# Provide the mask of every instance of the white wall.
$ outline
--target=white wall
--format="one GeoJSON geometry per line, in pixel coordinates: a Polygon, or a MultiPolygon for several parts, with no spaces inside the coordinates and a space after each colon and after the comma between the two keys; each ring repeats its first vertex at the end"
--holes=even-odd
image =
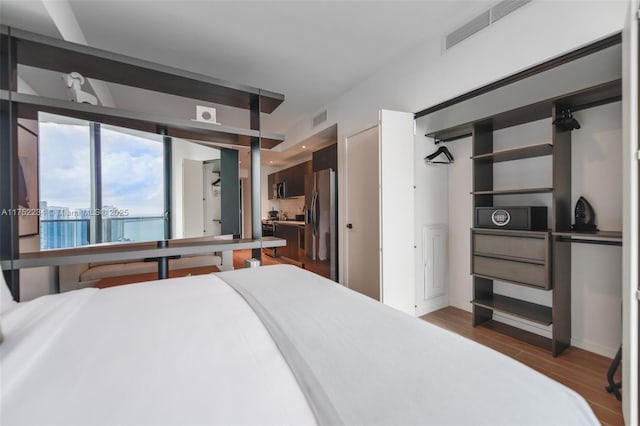
{"type": "Polygon", "coordinates": [[[172,228],[173,238],[184,238],[183,223],[183,183],[182,164],[184,159],[203,161],[220,158],[220,150],[208,147],[176,138],[172,138],[172,189],[173,193],[172,204],[172,228]]]}
{"type": "MultiPolygon", "coordinates": [[[[444,278],[445,293],[441,297],[427,298],[425,287],[425,269],[423,263],[423,251],[427,248],[422,246],[422,230],[426,227],[442,227],[450,233],[448,227],[450,210],[448,193],[449,187],[448,171],[451,165],[442,165],[436,164],[427,166],[424,161],[424,157],[434,152],[437,146],[433,144],[431,139],[424,136],[427,130],[418,119],[416,125],[416,133],[414,137],[414,173],[415,195],[414,199],[415,207],[415,240],[417,245],[416,250],[415,275],[416,287],[416,315],[420,316],[432,311],[449,305],[448,289],[449,278],[448,273],[444,278]]],[[[457,262],[457,258],[452,261],[457,262]]]]}
{"type": "MultiPolygon", "coordinates": [[[[598,107],[574,113],[582,128],[572,132],[572,207],[580,196],[584,196],[592,205],[596,213],[596,224],[600,230],[622,231],[622,143],[621,102],[598,107]]],[[[572,344],[612,358],[621,342],[622,324],[622,247],[584,244],[572,244],[572,344]]]]}
{"type": "MultiPolygon", "coordinates": [[[[457,45],[445,53],[441,53],[441,38],[437,35],[417,44],[413,49],[399,53],[394,60],[336,100],[317,110],[327,109],[329,125],[338,123],[338,170],[344,168],[344,137],[376,123],[378,110],[382,109],[415,112],[487,84],[620,31],[623,25],[626,9],[626,1],[576,1],[534,1],[457,45]]],[[[470,141],[457,141],[449,145],[457,161],[446,170],[449,176],[449,208],[450,304],[469,310],[470,291],[468,230],[471,225],[471,198],[469,194],[471,182],[470,141]]],[[[437,216],[442,213],[442,196],[433,195],[437,201],[431,203],[416,197],[416,225],[440,221],[437,216]]],[[[310,119],[306,118],[287,132],[285,146],[294,145],[319,130],[310,128],[310,119]]],[[[417,185],[425,185],[423,179],[442,180],[435,170],[426,171],[416,164],[417,185]]],[[[344,224],[344,181],[339,175],[339,223],[344,224]]],[[[416,158],[433,148],[433,144],[424,137],[425,151],[416,150],[416,158]]],[[[340,263],[344,258],[344,237],[339,235],[340,263]]],[[[424,276],[416,272],[416,287],[424,276]]],[[[459,17],[458,23],[463,22],[470,17],[459,17]]],[[[419,132],[416,138],[416,146],[420,145],[419,132]]],[[[432,180],[426,185],[431,188],[432,180]]],[[[607,346],[612,343],[600,342],[607,346]]]]}
{"type": "MultiPolygon", "coordinates": [[[[399,53],[389,65],[381,69],[339,98],[317,110],[327,109],[327,125],[338,124],[338,170],[344,166],[344,137],[376,123],[378,110],[382,109],[415,112],[487,84],[494,81],[617,32],[622,28],[626,5],[625,1],[534,1],[525,6],[442,54],[440,36],[433,36],[409,51],[399,53]]],[[[310,118],[306,118],[287,132],[283,148],[300,142],[319,130],[310,128],[310,118]]],[[[344,223],[343,182],[339,175],[339,223],[344,223]]],[[[339,242],[341,263],[344,252],[344,237],[340,235],[339,242]]],[[[461,16],[458,22],[464,22],[461,16]]]]}

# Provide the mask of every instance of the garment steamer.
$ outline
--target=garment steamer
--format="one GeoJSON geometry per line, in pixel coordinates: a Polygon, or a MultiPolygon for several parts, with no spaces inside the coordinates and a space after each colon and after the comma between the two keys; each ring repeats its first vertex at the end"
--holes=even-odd
{"type": "Polygon", "coordinates": [[[595,212],[592,206],[585,198],[581,196],[578,200],[575,207],[575,223],[573,226],[573,230],[580,232],[597,232],[598,230],[595,223],[595,212]]]}

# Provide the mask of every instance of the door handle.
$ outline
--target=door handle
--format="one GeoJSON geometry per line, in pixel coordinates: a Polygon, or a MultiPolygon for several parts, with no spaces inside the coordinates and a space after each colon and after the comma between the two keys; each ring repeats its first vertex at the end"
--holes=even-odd
{"type": "Polygon", "coordinates": [[[345,226],[349,229],[352,229],[353,227],[354,226],[350,223],[345,226]]]}

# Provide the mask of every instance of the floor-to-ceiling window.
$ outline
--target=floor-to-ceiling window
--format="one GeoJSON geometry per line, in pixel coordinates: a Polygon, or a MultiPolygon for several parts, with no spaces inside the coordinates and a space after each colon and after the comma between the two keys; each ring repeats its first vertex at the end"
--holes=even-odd
{"type": "Polygon", "coordinates": [[[40,228],[42,249],[66,248],[106,242],[134,242],[160,240],[164,238],[164,147],[160,136],[49,114],[41,113],[39,117],[39,136],[40,228]]]}

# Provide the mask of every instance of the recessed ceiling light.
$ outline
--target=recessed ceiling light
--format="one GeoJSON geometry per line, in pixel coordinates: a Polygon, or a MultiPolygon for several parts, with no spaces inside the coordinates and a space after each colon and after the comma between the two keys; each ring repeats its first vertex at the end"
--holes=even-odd
{"type": "Polygon", "coordinates": [[[302,149],[306,149],[306,146],[304,145],[303,144],[302,149]]]}
{"type": "Polygon", "coordinates": [[[269,163],[273,163],[272,159],[271,161],[270,159],[269,163]]]}

